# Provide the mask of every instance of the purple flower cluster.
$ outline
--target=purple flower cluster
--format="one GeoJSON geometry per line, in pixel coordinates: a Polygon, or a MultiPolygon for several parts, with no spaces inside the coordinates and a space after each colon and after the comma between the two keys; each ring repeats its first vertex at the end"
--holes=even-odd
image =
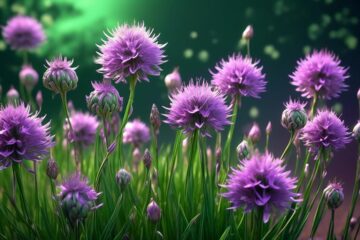
{"type": "Polygon", "coordinates": [[[262,72],[262,67],[258,67],[258,61],[254,62],[250,57],[244,57],[240,55],[233,55],[226,60],[222,60],[215,68],[217,72],[212,72],[212,84],[218,88],[223,94],[233,96],[248,96],[256,98],[259,98],[260,93],[265,92],[266,81],[265,80],[265,76],[262,72]]]}
{"type": "Polygon", "coordinates": [[[267,223],[274,209],[280,212],[290,207],[291,203],[299,201],[299,194],[295,193],[294,190],[296,186],[296,179],[289,176],[290,172],[285,170],[283,163],[280,159],[275,159],[270,155],[267,154],[263,155],[254,155],[248,160],[243,160],[239,168],[233,170],[224,186],[228,191],[222,194],[232,203],[231,209],[244,208],[245,212],[248,212],[254,209],[263,209],[263,221],[267,223]]]}
{"type": "Polygon", "coordinates": [[[104,78],[109,79],[114,79],[117,84],[119,81],[126,82],[126,78],[133,76],[138,80],[148,80],[148,75],[158,76],[161,70],[160,66],[164,61],[164,52],[162,48],[165,46],[157,43],[158,36],[154,36],[151,30],[147,30],[143,24],[141,24],[130,26],[125,24],[118,27],[112,32],[110,34],[102,46],[99,46],[100,51],[99,56],[96,62],[101,65],[99,72],[104,74],[104,78]]]}
{"type": "Polygon", "coordinates": [[[171,102],[168,114],[164,115],[168,118],[164,121],[174,127],[178,127],[183,129],[185,133],[191,133],[197,129],[199,129],[202,135],[210,136],[209,130],[222,131],[224,126],[230,124],[230,121],[228,120],[230,109],[226,106],[224,96],[217,91],[212,90],[208,83],[198,81],[194,84],[192,81],[190,84],[171,96],[171,102]]]}
{"type": "Polygon", "coordinates": [[[129,122],[125,125],[124,129],[123,138],[123,142],[132,144],[136,147],[140,146],[140,145],[149,141],[150,139],[150,131],[146,124],[139,120],[140,119],[136,119],[134,120],[129,122]]]}
{"type": "Polygon", "coordinates": [[[0,170],[7,168],[14,163],[21,163],[25,160],[36,161],[40,161],[49,153],[49,149],[53,144],[49,131],[49,123],[42,125],[43,118],[39,118],[36,114],[30,114],[30,107],[25,107],[23,103],[15,107],[11,105],[1,109],[0,114],[0,170]]]}
{"type": "Polygon", "coordinates": [[[340,61],[337,56],[330,52],[325,50],[315,51],[308,55],[303,59],[299,61],[295,71],[290,77],[292,78],[291,84],[295,86],[297,91],[301,92],[303,97],[310,98],[314,97],[315,93],[319,98],[328,99],[338,97],[341,92],[345,90],[348,86],[343,82],[348,78],[347,73],[347,68],[340,66],[340,61]]]}
{"type": "Polygon", "coordinates": [[[38,47],[42,43],[43,43],[46,38],[41,24],[35,19],[31,17],[25,16],[15,16],[8,21],[6,25],[3,29],[2,35],[3,35],[5,41],[10,45],[12,49],[19,50],[29,50],[38,47]]]}

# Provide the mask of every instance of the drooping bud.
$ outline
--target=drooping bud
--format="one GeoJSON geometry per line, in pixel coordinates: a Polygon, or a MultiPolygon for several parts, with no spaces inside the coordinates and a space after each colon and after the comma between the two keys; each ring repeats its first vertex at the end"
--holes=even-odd
{"type": "Polygon", "coordinates": [[[146,168],[149,169],[150,169],[152,162],[152,157],[150,152],[147,148],[144,153],[143,160],[143,162],[146,168]]]}
{"type": "Polygon", "coordinates": [[[254,32],[252,25],[248,25],[243,32],[242,37],[247,40],[251,40],[253,38],[254,32]]]}
{"type": "Polygon", "coordinates": [[[31,92],[38,82],[39,77],[37,72],[29,65],[24,65],[21,70],[19,74],[20,81],[25,87],[25,89],[29,92],[31,92]]]}
{"type": "Polygon", "coordinates": [[[248,137],[253,143],[257,143],[260,140],[261,136],[261,132],[258,124],[256,123],[254,123],[249,132],[248,137]]]}
{"type": "Polygon", "coordinates": [[[266,127],[266,134],[269,135],[271,134],[272,130],[272,123],[269,121],[266,127]]]}
{"type": "Polygon", "coordinates": [[[47,161],[47,166],[46,170],[47,176],[51,179],[56,180],[57,177],[59,172],[58,166],[55,160],[53,159],[49,159],[48,163],[47,161]]]}
{"type": "Polygon", "coordinates": [[[150,122],[154,130],[155,134],[157,134],[159,133],[159,129],[161,124],[160,114],[158,109],[156,105],[154,104],[153,103],[150,115],[150,122]]]}
{"type": "Polygon", "coordinates": [[[12,86],[11,87],[7,93],[6,95],[7,99],[7,102],[10,104],[17,104],[19,101],[19,94],[17,90],[12,86]]]}
{"type": "Polygon", "coordinates": [[[291,132],[301,129],[306,125],[307,121],[307,115],[304,108],[306,105],[306,103],[302,103],[298,101],[293,101],[290,99],[285,105],[286,109],[283,111],[281,121],[282,126],[287,129],[291,132]]]}
{"type": "Polygon", "coordinates": [[[354,126],[353,131],[353,136],[359,143],[360,141],[360,121],[354,126]]]}
{"type": "Polygon", "coordinates": [[[181,87],[182,83],[182,82],[178,67],[177,69],[176,67],[170,74],[166,75],[165,79],[164,79],[166,87],[167,87],[170,93],[172,93],[181,87]]]}
{"type": "Polygon", "coordinates": [[[39,109],[43,108],[42,107],[43,101],[43,96],[41,91],[39,90],[36,95],[36,101],[39,109]]]}
{"type": "Polygon", "coordinates": [[[147,207],[147,216],[149,219],[151,221],[155,223],[159,221],[161,217],[161,210],[159,206],[157,204],[152,198],[148,206],[147,207]]]}
{"type": "Polygon", "coordinates": [[[246,140],[244,140],[237,146],[236,151],[237,149],[237,154],[238,158],[240,161],[244,159],[248,158],[249,154],[249,148],[248,144],[246,140]]]}
{"type": "Polygon", "coordinates": [[[341,184],[337,182],[331,182],[324,190],[324,196],[326,200],[327,204],[330,209],[336,209],[343,203],[344,199],[344,197],[343,188],[341,184]]]}
{"type": "Polygon", "coordinates": [[[127,187],[130,182],[132,177],[130,173],[124,169],[122,167],[116,174],[116,181],[122,192],[123,191],[124,191],[126,187],[127,187]]]}
{"type": "Polygon", "coordinates": [[[77,75],[75,71],[77,67],[72,67],[73,62],[72,60],[68,61],[68,59],[60,57],[56,58],[51,61],[47,61],[48,66],[43,76],[43,83],[46,88],[56,93],[64,94],[69,91],[73,90],[77,87],[78,79],[77,75]]]}

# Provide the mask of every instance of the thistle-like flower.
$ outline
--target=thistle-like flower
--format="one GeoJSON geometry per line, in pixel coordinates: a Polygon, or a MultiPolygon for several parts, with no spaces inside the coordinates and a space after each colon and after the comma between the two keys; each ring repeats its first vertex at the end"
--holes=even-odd
{"type": "Polygon", "coordinates": [[[153,35],[152,30],[147,30],[143,24],[134,25],[130,26],[126,24],[117,27],[114,31],[110,32],[110,36],[108,36],[103,45],[99,46],[99,56],[95,61],[102,66],[98,71],[103,74],[105,79],[114,79],[117,84],[119,81],[126,82],[126,78],[131,76],[136,77],[137,80],[148,80],[148,76],[158,76],[161,70],[160,66],[164,61],[164,53],[163,49],[164,45],[157,43],[158,35],[153,35]]]}
{"type": "Polygon", "coordinates": [[[94,89],[86,99],[87,105],[89,109],[92,113],[96,114],[100,117],[105,118],[110,118],[113,114],[121,111],[123,104],[123,98],[119,94],[115,87],[109,81],[105,81],[101,83],[95,83],[97,82],[91,83],[94,89]]]}
{"type": "Polygon", "coordinates": [[[124,169],[122,167],[116,174],[116,181],[122,191],[125,189],[130,182],[132,177],[130,173],[124,169]]]}
{"type": "Polygon", "coordinates": [[[72,67],[73,60],[67,60],[67,58],[63,58],[61,57],[56,58],[51,61],[46,61],[48,65],[46,70],[43,76],[43,81],[44,87],[56,93],[64,94],[69,91],[73,90],[77,87],[78,79],[77,75],[75,71],[77,67],[72,67]]]}
{"type": "Polygon", "coordinates": [[[161,217],[161,210],[157,203],[152,199],[151,200],[147,207],[147,217],[154,223],[159,221],[161,217]]]}
{"type": "Polygon", "coordinates": [[[28,92],[31,92],[38,82],[38,77],[39,79],[38,73],[29,65],[24,65],[21,70],[19,74],[19,76],[21,84],[23,84],[28,92]]]}
{"type": "Polygon", "coordinates": [[[75,224],[85,219],[90,211],[92,211],[100,207],[102,205],[96,205],[95,202],[100,194],[96,192],[93,188],[88,185],[88,181],[78,173],[72,175],[67,179],[59,186],[60,192],[58,196],[60,201],[60,204],[65,216],[66,216],[71,224],[75,224]]]}
{"type": "Polygon", "coordinates": [[[294,101],[290,99],[286,104],[285,102],[285,109],[282,114],[281,121],[282,126],[291,132],[301,129],[306,125],[307,121],[307,115],[305,109],[306,103],[303,103],[299,101],[294,101]]]}
{"type": "Polygon", "coordinates": [[[176,91],[181,88],[182,84],[182,80],[179,72],[179,68],[177,66],[170,74],[166,75],[164,80],[165,82],[166,87],[167,87],[169,92],[172,93],[176,91]]]}
{"type": "Polygon", "coordinates": [[[248,160],[241,161],[238,169],[233,169],[226,183],[223,187],[227,189],[227,192],[221,194],[230,201],[232,205],[230,209],[243,208],[245,212],[249,212],[255,209],[263,209],[263,220],[266,224],[270,218],[270,214],[276,211],[281,212],[290,207],[292,202],[296,202],[301,201],[298,194],[293,190],[296,188],[296,179],[289,176],[290,172],[285,170],[283,163],[280,159],[274,159],[272,155],[264,154],[266,155],[254,155],[248,160]]]}
{"type": "Polygon", "coordinates": [[[72,126],[72,132],[71,130],[68,122],[65,122],[64,128],[65,130],[65,135],[68,141],[70,142],[74,142],[78,144],[82,147],[87,147],[91,145],[95,140],[95,138],[97,130],[99,123],[95,116],[93,116],[87,113],[77,112],[73,112],[70,117],[70,122],[72,126]]]}
{"type": "Polygon", "coordinates": [[[15,16],[8,21],[2,32],[4,39],[11,47],[12,49],[17,50],[29,50],[33,49],[37,47],[42,43],[43,43],[46,38],[41,24],[35,19],[31,17],[25,16],[15,16]]]}
{"type": "Polygon", "coordinates": [[[233,55],[226,60],[222,60],[215,68],[216,72],[211,72],[212,76],[212,80],[211,83],[220,90],[223,94],[233,96],[247,96],[257,98],[259,98],[260,93],[265,92],[265,87],[267,82],[265,80],[265,76],[262,72],[262,67],[258,67],[259,61],[254,62],[251,58],[238,55],[233,55]]]}
{"type": "Polygon", "coordinates": [[[140,119],[136,119],[134,120],[129,122],[125,125],[124,129],[123,138],[123,142],[126,143],[130,143],[137,147],[144,143],[148,142],[150,139],[150,131],[146,124],[139,120],[140,119]]]}
{"type": "Polygon", "coordinates": [[[344,200],[344,196],[342,184],[338,182],[335,181],[331,183],[324,189],[324,196],[328,206],[331,209],[335,209],[339,207],[343,202],[344,200]]]}
{"type": "Polygon", "coordinates": [[[168,109],[169,113],[165,114],[167,119],[164,121],[174,127],[182,128],[185,134],[192,133],[198,128],[202,135],[210,136],[210,130],[220,131],[223,130],[224,126],[231,123],[228,119],[230,110],[228,106],[226,106],[224,96],[217,91],[212,90],[210,86],[204,82],[198,81],[194,84],[192,81],[190,84],[171,96],[171,103],[168,109]]]}
{"type": "Polygon", "coordinates": [[[52,137],[49,132],[50,131],[50,127],[49,123],[43,125],[42,122],[45,118],[39,118],[37,114],[30,114],[30,107],[25,107],[23,103],[17,106],[8,105],[0,110],[0,170],[5,169],[15,163],[21,164],[24,160],[28,160],[36,162],[41,161],[45,156],[49,154],[49,148],[53,146],[52,137]]]}
{"type": "Polygon", "coordinates": [[[348,130],[344,125],[343,121],[340,120],[333,112],[326,110],[319,110],[317,114],[312,121],[309,121],[302,130],[301,138],[304,142],[307,147],[314,153],[318,152],[321,149],[333,149],[335,150],[343,148],[346,144],[350,142],[349,134],[348,130]]]}
{"type": "Polygon", "coordinates": [[[344,82],[348,77],[347,72],[347,68],[342,67],[339,58],[329,51],[323,50],[319,51],[315,51],[299,61],[295,71],[290,77],[292,79],[291,84],[295,86],[297,91],[302,93],[302,97],[311,98],[315,96],[315,94],[322,99],[329,99],[338,97],[342,91],[346,90],[347,86],[344,82]]]}

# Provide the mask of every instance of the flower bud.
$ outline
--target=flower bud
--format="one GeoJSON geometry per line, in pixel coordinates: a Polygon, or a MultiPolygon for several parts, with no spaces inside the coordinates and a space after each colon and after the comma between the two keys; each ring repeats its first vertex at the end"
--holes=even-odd
{"type": "Polygon", "coordinates": [[[150,115],[150,122],[154,130],[155,134],[157,134],[159,133],[159,129],[161,124],[160,114],[158,109],[156,105],[154,104],[153,103],[150,115]]]}
{"type": "Polygon", "coordinates": [[[266,127],[266,134],[269,135],[271,134],[272,130],[272,123],[269,121],[266,127]]]}
{"type": "Polygon", "coordinates": [[[127,187],[131,180],[131,174],[124,169],[120,169],[116,174],[116,181],[121,190],[124,191],[125,188],[127,187]]]}
{"type": "Polygon", "coordinates": [[[249,132],[248,137],[253,143],[257,143],[260,139],[261,138],[261,134],[260,129],[257,123],[254,123],[252,127],[249,132]]]}
{"type": "Polygon", "coordinates": [[[31,92],[38,82],[38,77],[39,79],[38,73],[29,65],[24,65],[21,70],[19,74],[20,82],[24,85],[26,90],[29,92],[31,92]]]}
{"type": "Polygon", "coordinates": [[[354,126],[353,131],[353,135],[356,140],[360,142],[360,121],[354,126]]]}
{"type": "Polygon", "coordinates": [[[17,104],[19,101],[19,94],[17,90],[12,86],[11,87],[7,93],[6,98],[7,96],[7,102],[11,104],[17,104]]]}
{"type": "Polygon", "coordinates": [[[342,203],[344,201],[344,197],[343,188],[341,184],[337,182],[332,182],[334,183],[330,183],[324,190],[324,196],[326,200],[327,204],[330,209],[335,209],[339,207],[342,203]]]}
{"type": "Polygon", "coordinates": [[[357,94],[357,98],[360,102],[360,89],[359,87],[357,94]]]}
{"type": "Polygon", "coordinates": [[[239,160],[241,160],[246,159],[249,155],[249,149],[248,144],[246,140],[244,140],[237,146],[236,150],[237,148],[237,155],[239,160]]]}
{"type": "Polygon", "coordinates": [[[243,32],[242,37],[247,40],[251,40],[253,38],[254,32],[253,27],[250,25],[248,25],[243,32]]]}
{"type": "Polygon", "coordinates": [[[161,210],[159,206],[157,204],[152,198],[148,206],[147,207],[147,216],[149,219],[150,220],[155,223],[159,221],[161,217],[161,210]]]}
{"type": "Polygon", "coordinates": [[[164,79],[166,87],[167,87],[170,93],[172,93],[181,87],[182,83],[182,82],[178,67],[177,69],[176,67],[170,74],[166,75],[165,79],[164,79]]]}
{"type": "Polygon", "coordinates": [[[301,129],[306,125],[307,121],[307,115],[304,109],[304,108],[306,104],[296,101],[292,101],[291,99],[285,104],[286,108],[282,113],[281,122],[282,126],[287,129],[291,132],[301,129]]]}
{"type": "Polygon", "coordinates": [[[43,100],[43,96],[41,91],[39,90],[36,95],[36,101],[39,108],[40,109],[42,108],[43,100]]]}
{"type": "Polygon", "coordinates": [[[47,166],[46,170],[47,176],[51,179],[56,180],[57,177],[59,172],[58,166],[55,160],[53,159],[49,159],[48,163],[47,161],[47,166]]]}
{"type": "Polygon", "coordinates": [[[150,169],[152,162],[152,157],[150,152],[147,148],[144,153],[143,160],[143,162],[146,168],[149,169],[150,169]]]}
{"type": "Polygon", "coordinates": [[[352,217],[350,221],[350,229],[351,231],[354,230],[354,229],[356,226],[358,222],[358,219],[356,217],[352,217]]]}

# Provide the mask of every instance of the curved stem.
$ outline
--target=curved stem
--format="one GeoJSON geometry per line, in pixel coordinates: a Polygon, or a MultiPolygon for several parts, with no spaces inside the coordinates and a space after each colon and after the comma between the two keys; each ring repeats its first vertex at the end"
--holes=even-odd
{"type": "Polygon", "coordinates": [[[110,143],[108,138],[108,134],[107,134],[108,132],[106,124],[106,120],[104,116],[103,121],[104,134],[105,142],[105,146],[107,151],[110,143]]]}
{"type": "Polygon", "coordinates": [[[290,134],[290,138],[288,143],[281,156],[280,159],[284,159],[288,154],[291,149],[292,144],[294,140],[295,136],[294,132],[291,132],[290,134]]]}
{"type": "Polygon", "coordinates": [[[335,210],[333,209],[331,209],[331,215],[329,227],[327,236],[327,240],[333,240],[334,238],[334,220],[335,210]]]}

